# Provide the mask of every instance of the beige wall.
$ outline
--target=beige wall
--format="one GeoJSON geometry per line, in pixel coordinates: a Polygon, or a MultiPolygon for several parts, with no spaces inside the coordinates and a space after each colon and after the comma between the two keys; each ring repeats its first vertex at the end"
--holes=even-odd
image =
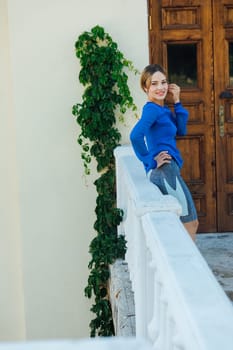
{"type": "Polygon", "coordinates": [[[23,293],[22,270],[21,249],[22,245],[20,233],[19,198],[18,193],[18,183],[15,147],[15,133],[12,108],[11,74],[9,60],[9,45],[7,29],[6,3],[0,0],[0,78],[0,176],[0,273],[0,340],[17,339],[23,339],[25,334],[24,302],[23,293]]]}
{"type": "MultiPolygon", "coordinates": [[[[84,179],[79,147],[76,142],[79,129],[71,112],[73,104],[80,102],[83,90],[78,80],[79,64],[74,52],[74,43],[80,33],[98,24],[102,26],[108,31],[124,53],[141,70],[148,61],[147,16],[146,1],[122,0],[84,0],[0,0],[1,50],[0,62],[1,76],[0,82],[1,142],[1,154],[0,239],[1,259],[0,274],[1,282],[0,305],[0,341],[25,338],[29,339],[52,338],[77,338],[89,336],[89,323],[92,317],[89,311],[91,303],[84,296],[83,290],[86,284],[88,275],[87,265],[90,259],[88,247],[94,234],[93,230],[95,201],[95,189],[92,183],[96,176],[94,168],[91,177],[84,179]]],[[[139,88],[138,78],[130,77],[130,84],[134,98],[140,108],[144,97],[139,88]]],[[[129,116],[123,128],[123,142],[128,142],[128,132],[134,122],[133,116],[129,116]]]]}

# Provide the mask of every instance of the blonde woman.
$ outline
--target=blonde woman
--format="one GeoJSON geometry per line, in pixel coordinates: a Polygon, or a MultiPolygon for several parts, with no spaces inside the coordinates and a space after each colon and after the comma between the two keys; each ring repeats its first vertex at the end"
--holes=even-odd
{"type": "Polygon", "coordinates": [[[183,161],[181,154],[176,145],[176,135],[186,135],[186,127],[188,119],[188,111],[182,105],[180,101],[180,87],[174,83],[168,84],[165,71],[160,65],[155,64],[151,64],[144,69],[141,75],[141,87],[147,95],[147,101],[143,108],[141,117],[132,130],[130,134],[130,139],[134,150],[137,157],[143,162],[147,175],[151,182],[158,186],[163,194],[170,194],[176,197],[182,206],[182,214],[180,219],[189,233],[194,241],[198,225],[197,212],[190,192],[180,173],[180,168],[182,167],[183,161]],[[170,94],[174,103],[174,113],[163,103],[168,93],[170,94]]]}

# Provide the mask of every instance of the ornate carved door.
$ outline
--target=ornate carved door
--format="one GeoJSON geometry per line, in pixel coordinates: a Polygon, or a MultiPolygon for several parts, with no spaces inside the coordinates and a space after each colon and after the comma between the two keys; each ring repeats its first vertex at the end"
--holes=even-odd
{"type": "Polygon", "coordinates": [[[188,128],[188,136],[178,139],[178,145],[184,157],[184,165],[182,173],[193,195],[197,209],[200,223],[199,232],[216,232],[233,231],[233,0],[148,0],[150,62],[162,64],[167,69],[169,80],[181,86],[181,97],[183,105],[188,109],[190,114],[188,128]]]}

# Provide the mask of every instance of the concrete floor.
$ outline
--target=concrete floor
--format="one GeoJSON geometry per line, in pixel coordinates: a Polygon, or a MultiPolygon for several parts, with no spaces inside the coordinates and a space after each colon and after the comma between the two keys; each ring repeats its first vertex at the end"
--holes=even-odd
{"type": "Polygon", "coordinates": [[[223,288],[226,293],[233,302],[233,232],[219,233],[198,234],[196,241],[197,246],[211,269],[216,277],[218,281],[223,288]]]}

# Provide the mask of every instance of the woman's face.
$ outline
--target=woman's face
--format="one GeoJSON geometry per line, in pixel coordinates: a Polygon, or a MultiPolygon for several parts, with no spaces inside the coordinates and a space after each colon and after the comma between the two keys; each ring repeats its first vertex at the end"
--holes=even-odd
{"type": "Polygon", "coordinates": [[[162,105],[164,104],[164,100],[167,94],[168,90],[168,85],[166,77],[162,72],[158,71],[152,75],[150,84],[145,90],[147,94],[148,98],[149,101],[162,105]]]}

